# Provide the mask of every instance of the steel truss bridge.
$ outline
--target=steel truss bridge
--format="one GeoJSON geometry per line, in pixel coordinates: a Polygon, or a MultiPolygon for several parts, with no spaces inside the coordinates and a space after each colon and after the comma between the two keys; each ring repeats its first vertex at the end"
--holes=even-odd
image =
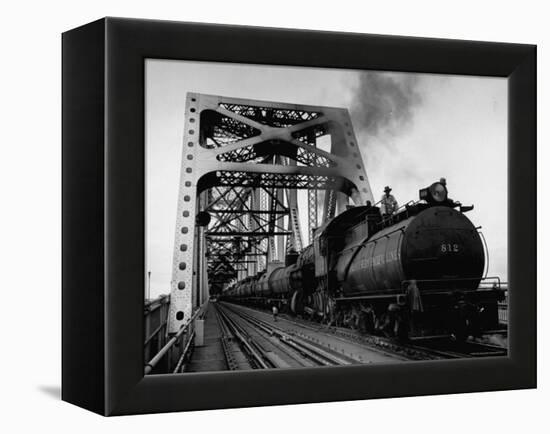
{"type": "Polygon", "coordinates": [[[287,251],[300,251],[311,242],[313,232],[319,225],[344,210],[350,204],[374,203],[364,164],[347,110],[340,108],[300,105],[188,93],[186,103],[185,124],[174,248],[170,305],[167,322],[168,334],[175,335],[186,325],[211,293],[219,293],[232,282],[264,270],[268,264],[283,261],[287,251]]]}

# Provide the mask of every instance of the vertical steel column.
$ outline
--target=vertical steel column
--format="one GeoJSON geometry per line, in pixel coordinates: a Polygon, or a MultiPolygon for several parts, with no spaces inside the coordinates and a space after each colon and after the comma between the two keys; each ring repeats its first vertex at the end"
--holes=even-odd
{"type": "Polygon", "coordinates": [[[287,194],[289,211],[288,226],[288,230],[293,233],[288,237],[287,244],[287,253],[292,249],[299,253],[303,248],[303,244],[302,237],[300,220],[299,215],[299,210],[297,198],[297,189],[287,189],[287,194]]]}
{"type": "MultiPolygon", "coordinates": [[[[276,212],[275,217],[276,226],[284,228],[284,214],[278,214],[279,211],[284,211],[284,200],[285,193],[284,189],[280,188],[281,189],[277,189],[276,195],[277,199],[276,204],[274,211],[276,212]]],[[[285,258],[285,240],[283,235],[280,235],[276,237],[277,239],[277,260],[284,262],[285,258]]],[[[275,164],[284,164],[283,159],[279,156],[275,159],[275,164]]]]}
{"type": "MultiPolygon", "coordinates": [[[[299,210],[297,196],[297,189],[286,189],[287,205],[289,210],[288,223],[288,230],[293,234],[288,236],[286,246],[287,253],[292,249],[299,253],[303,248],[300,219],[299,218],[299,210]]],[[[296,161],[288,157],[287,162],[288,166],[297,166],[296,161]]]]}
{"type": "Polygon", "coordinates": [[[335,216],[336,208],[336,199],[337,191],[331,189],[326,191],[324,203],[324,209],[323,220],[325,221],[331,219],[335,216]]]}
{"type": "Polygon", "coordinates": [[[317,208],[318,204],[317,195],[317,190],[312,189],[308,191],[308,227],[309,243],[311,244],[313,241],[313,231],[317,228],[318,220],[318,213],[317,208]]]}
{"type": "MultiPolygon", "coordinates": [[[[259,270],[258,264],[257,247],[260,240],[252,237],[249,241],[249,247],[251,255],[247,256],[248,266],[248,271],[249,275],[255,275],[259,270]]],[[[249,210],[256,210],[260,208],[258,190],[257,188],[253,189],[250,195],[250,203],[249,210]]],[[[254,231],[258,229],[258,225],[256,221],[253,217],[251,213],[247,214],[249,221],[249,226],[251,231],[254,231]]]]}
{"type": "Polygon", "coordinates": [[[188,93],[186,100],[185,125],[184,139],[182,145],[182,156],[180,170],[180,182],[178,196],[178,201],[172,271],[170,309],[168,323],[168,334],[174,334],[191,318],[193,305],[193,294],[196,283],[193,273],[195,258],[195,219],[198,195],[196,180],[198,140],[198,132],[195,126],[197,118],[196,114],[198,102],[196,96],[188,93]]]}
{"type": "MultiPolygon", "coordinates": [[[[318,193],[316,189],[309,189],[308,192],[308,226],[309,244],[313,243],[313,231],[317,228],[318,224],[318,193]]],[[[309,132],[306,137],[307,143],[311,146],[316,147],[316,138],[314,133],[309,132]]]]}
{"type": "MultiPolygon", "coordinates": [[[[266,256],[260,256],[259,259],[261,264],[260,266],[260,270],[266,269],[269,259],[269,250],[268,239],[262,237],[261,242],[261,249],[266,252],[266,256]]],[[[265,212],[268,208],[268,198],[267,193],[264,189],[260,189],[260,210],[265,212]]]]}

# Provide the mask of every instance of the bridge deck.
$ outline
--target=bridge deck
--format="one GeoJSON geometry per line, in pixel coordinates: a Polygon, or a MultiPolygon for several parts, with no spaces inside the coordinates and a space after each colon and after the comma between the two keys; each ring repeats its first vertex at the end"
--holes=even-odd
{"type": "MultiPolygon", "coordinates": [[[[223,371],[228,370],[227,361],[222,343],[222,330],[213,305],[209,303],[204,318],[204,345],[200,346],[195,346],[190,361],[186,367],[185,372],[200,372],[223,371]]],[[[236,344],[228,343],[228,350],[232,353],[238,369],[251,369],[251,368],[245,356],[236,344]]]]}

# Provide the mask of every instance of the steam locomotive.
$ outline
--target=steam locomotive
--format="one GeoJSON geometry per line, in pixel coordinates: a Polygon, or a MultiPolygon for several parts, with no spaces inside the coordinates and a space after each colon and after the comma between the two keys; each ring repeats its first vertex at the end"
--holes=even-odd
{"type": "Polygon", "coordinates": [[[497,302],[505,297],[499,278],[484,278],[485,260],[485,243],[478,229],[465,215],[474,206],[465,206],[449,198],[446,185],[439,181],[419,191],[419,200],[407,204],[391,215],[383,215],[379,207],[370,205],[352,207],[325,223],[315,231],[313,243],[300,253],[290,252],[283,263],[270,263],[264,271],[233,284],[220,297],[233,302],[269,307],[275,305],[296,315],[307,316],[333,325],[349,327],[367,333],[379,334],[405,339],[416,336],[451,335],[460,340],[499,328],[497,302]]]}

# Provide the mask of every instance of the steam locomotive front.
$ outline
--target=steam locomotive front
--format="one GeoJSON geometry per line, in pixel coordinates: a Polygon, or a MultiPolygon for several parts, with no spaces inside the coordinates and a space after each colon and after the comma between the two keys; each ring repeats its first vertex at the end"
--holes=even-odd
{"type": "Polygon", "coordinates": [[[401,245],[401,263],[406,280],[415,279],[422,282],[420,286],[425,288],[443,286],[447,289],[453,289],[475,290],[478,286],[484,270],[485,260],[483,245],[480,235],[470,220],[462,213],[450,207],[435,206],[425,210],[413,218],[403,234],[401,245]]]}
{"type": "Polygon", "coordinates": [[[421,205],[417,212],[393,225],[389,225],[358,245],[347,248],[348,253],[341,256],[341,262],[337,267],[344,292],[349,294],[402,289],[404,282],[417,279],[420,289],[440,288],[445,289],[476,290],[483,275],[485,258],[482,240],[478,231],[462,211],[455,209],[457,204],[447,198],[446,188],[441,183],[437,183],[421,191],[421,197],[427,202],[421,205]]]}

